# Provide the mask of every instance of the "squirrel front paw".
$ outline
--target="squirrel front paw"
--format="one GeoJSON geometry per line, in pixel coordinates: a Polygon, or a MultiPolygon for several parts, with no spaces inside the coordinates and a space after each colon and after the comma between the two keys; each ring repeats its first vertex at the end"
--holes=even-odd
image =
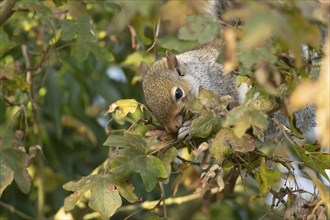
{"type": "Polygon", "coordinates": [[[191,133],[190,132],[191,124],[191,120],[187,120],[189,121],[185,121],[182,125],[178,131],[177,139],[180,140],[189,141],[192,137],[191,133]]]}

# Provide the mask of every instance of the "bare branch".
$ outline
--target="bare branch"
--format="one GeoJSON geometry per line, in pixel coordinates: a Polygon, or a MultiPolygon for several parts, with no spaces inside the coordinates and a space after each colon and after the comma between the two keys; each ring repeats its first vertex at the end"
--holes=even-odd
{"type": "Polygon", "coordinates": [[[0,27],[11,17],[14,12],[12,9],[18,0],[5,0],[0,3],[0,27]]]}

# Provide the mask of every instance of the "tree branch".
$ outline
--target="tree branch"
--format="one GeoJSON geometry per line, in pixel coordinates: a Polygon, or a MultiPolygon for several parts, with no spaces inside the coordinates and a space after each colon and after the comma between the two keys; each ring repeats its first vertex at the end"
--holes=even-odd
{"type": "Polygon", "coordinates": [[[18,0],[5,0],[0,3],[0,27],[11,17],[14,12],[12,9],[18,0]]]}

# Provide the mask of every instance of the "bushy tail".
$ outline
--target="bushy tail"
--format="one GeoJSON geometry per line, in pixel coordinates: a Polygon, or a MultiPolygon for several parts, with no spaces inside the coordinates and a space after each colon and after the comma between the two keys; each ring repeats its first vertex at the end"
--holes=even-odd
{"type": "Polygon", "coordinates": [[[240,4],[239,1],[233,0],[211,0],[210,3],[210,9],[213,15],[217,20],[220,26],[220,27],[224,28],[229,26],[234,27],[240,26],[242,23],[243,22],[239,19],[231,20],[225,20],[223,17],[224,13],[228,10],[226,9],[237,8],[241,5],[240,4]]]}

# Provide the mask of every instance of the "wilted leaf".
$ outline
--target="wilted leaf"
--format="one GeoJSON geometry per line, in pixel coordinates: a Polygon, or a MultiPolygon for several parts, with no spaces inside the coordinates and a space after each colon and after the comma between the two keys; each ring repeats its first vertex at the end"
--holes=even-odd
{"type": "Polygon", "coordinates": [[[193,150],[192,153],[196,158],[199,157],[202,153],[208,149],[209,149],[209,144],[206,142],[204,142],[200,144],[197,149],[193,150]]]}
{"type": "Polygon", "coordinates": [[[91,208],[97,211],[101,214],[103,218],[108,218],[112,216],[118,208],[122,205],[122,201],[117,188],[116,187],[108,178],[102,178],[97,181],[97,182],[91,189],[91,195],[89,203],[90,208],[91,208]]]}
{"type": "Polygon", "coordinates": [[[237,135],[240,139],[251,126],[253,130],[253,132],[260,140],[263,140],[263,131],[267,130],[268,124],[267,115],[261,112],[254,109],[243,107],[245,106],[240,106],[235,108],[228,113],[226,121],[224,122],[224,126],[228,127],[233,126],[234,126],[234,131],[236,135],[237,135]]]}
{"type": "Polygon", "coordinates": [[[218,192],[222,191],[223,190],[225,186],[222,175],[223,175],[223,171],[221,167],[217,164],[214,164],[207,172],[203,173],[201,179],[199,187],[196,190],[196,192],[200,193],[203,195],[211,188],[212,188],[215,183],[218,188],[218,192]]]}
{"type": "Polygon", "coordinates": [[[214,155],[216,159],[220,160],[221,162],[225,159],[226,155],[232,151],[232,150],[235,151],[244,153],[249,152],[254,150],[256,146],[254,141],[252,137],[245,135],[241,138],[237,137],[234,132],[233,130],[224,128],[220,130],[215,137],[210,146],[210,152],[214,155]]]}
{"type": "Polygon", "coordinates": [[[5,148],[7,149],[2,149],[0,152],[1,156],[0,157],[0,162],[1,172],[3,171],[9,175],[8,177],[2,176],[4,175],[2,172],[0,181],[1,187],[0,186],[1,192],[2,192],[11,180],[11,172],[13,172],[14,176],[14,178],[18,186],[23,193],[28,193],[30,189],[31,183],[31,177],[28,172],[26,168],[26,163],[25,165],[27,155],[23,152],[19,150],[11,148],[5,148]]]}
{"type": "Polygon", "coordinates": [[[259,188],[260,191],[259,196],[263,196],[267,194],[272,186],[280,180],[281,176],[281,174],[279,170],[274,169],[267,167],[267,166],[264,159],[262,159],[260,165],[260,171],[255,173],[255,177],[257,182],[258,182],[259,188]]]}
{"type": "Polygon", "coordinates": [[[192,120],[191,128],[191,132],[193,136],[198,137],[204,138],[208,137],[211,133],[215,133],[216,132],[220,129],[221,125],[221,120],[220,116],[214,115],[212,113],[205,111],[203,111],[200,116],[192,120]]]}

